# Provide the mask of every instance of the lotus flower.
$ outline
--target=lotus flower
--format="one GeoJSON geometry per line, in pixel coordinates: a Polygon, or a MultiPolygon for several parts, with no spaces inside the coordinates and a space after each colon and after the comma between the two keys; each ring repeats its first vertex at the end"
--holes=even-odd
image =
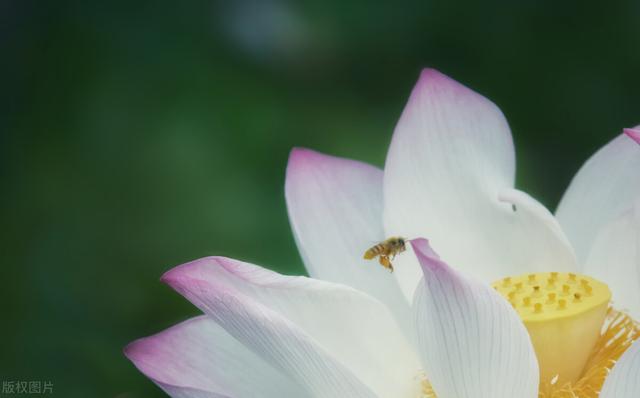
{"type": "Polygon", "coordinates": [[[554,216],[532,197],[514,188],[515,160],[511,133],[502,112],[489,100],[434,70],[423,71],[396,128],[383,172],[371,165],[294,148],[289,161],[285,191],[292,229],[310,277],[281,275],[257,266],[224,257],[208,257],[169,270],[161,279],[201,309],[205,314],[128,345],[124,353],[146,376],[173,397],[383,397],[493,398],[574,397],[628,398],[640,396],[640,343],[632,344],[640,333],[634,318],[640,316],[640,130],[629,129],[597,152],[577,173],[554,216]],[[409,237],[408,250],[394,258],[394,274],[361,258],[365,249],[389,236],[409,237]]]}

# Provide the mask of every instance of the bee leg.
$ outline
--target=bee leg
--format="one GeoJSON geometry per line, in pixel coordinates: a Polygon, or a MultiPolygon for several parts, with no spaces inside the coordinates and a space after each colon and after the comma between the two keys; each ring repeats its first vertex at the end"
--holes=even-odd
{"type": "Polygon", "coordinates": [[[393,267],[388,257],[389,256],[381,255],[379,258],[379,263],[384,267],[392,272],[393,272],[393,267]]]}

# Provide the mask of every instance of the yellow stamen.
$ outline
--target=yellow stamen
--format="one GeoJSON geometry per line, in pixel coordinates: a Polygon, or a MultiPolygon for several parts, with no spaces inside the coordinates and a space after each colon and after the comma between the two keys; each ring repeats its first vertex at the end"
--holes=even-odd
{"type": "MultiPolygon", "coordinates": [[[[591,351],[582,375],[576,382],[563,384],[554,379],[545,382],[541,381],[539,388],[539,398],[597,398],[607,375],[608,375],[615,363],[631,344],[640,337],[640,325],[627,315],[609,307],[599,338],[591,351]]],[[[427,378],[421,373],[421,393],[420,398],[438,398],[427,378]]]]}
{"type": "Polygon", "coordinates": [[[420,375],[421,380],[421,384],[420,388],[421,392],[419,396],[419,398],[437,398],[437,396],[426,376],[422,375],[420,375]]]}
{"type": "Polygon", "coordinates": [[[627,315],[609,307],[602,332],[590,354],[581,376],[575,383],[563,383],[554,381],[540,382],[539,398],[597,398],[606,377],[618,359],[632,343],[640,337],[640,325],[627,315]]]}

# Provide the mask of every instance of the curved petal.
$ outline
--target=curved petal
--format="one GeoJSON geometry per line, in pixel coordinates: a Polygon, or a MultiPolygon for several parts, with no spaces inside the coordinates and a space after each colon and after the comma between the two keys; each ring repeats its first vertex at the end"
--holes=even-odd
{"type": "MultiPolygon", "coordinates": [[[[498,198],[501,202],[508,204],[511,208],[509,212],[501,212],[501,225],[504,229],[500,231],[503,236],[512,238],[503,243],[502,250],[505,259],[510,258],[516,269],[532,272],[562,271],[569,272],[577,270],[577,259],[570,243],[554,216],[541,204],[529,195],[516,189],[504,189],[499,193],[498,198]]],[[[505,276],[509,268],[505,268],[498,277],[505,276]]],[[[492,281],[498,279],[494,277],[492,281]]]]}
{"type": "Polygon", "coordinates": [[[415,290],[422,278],[422,272],[418,261],[416,257],[413,253],[413,249],[411,245],[407,245],[406,252],[399,255],[393,260],[394,270],[393,276],[394,276],[406,297],[409,302],[413,301],[414,294],[415,290]]]}
{"type": "MultiPolygon", "coordinates": [[[[359,379],[379,396],[402,396],[415,387],[414,377],[418,364],[418,360],[387,307],[369,296],[349,287],[304,277],[289,277],[249,264],[226,258],[212,257],[199,260],[177,267],[165,274],[163,280],[220,323],[228,332],[266,360],[278,361],[287,374],[304,364],[297,363],[308,354],[299,350],[318,350],[317,356],[324,361],[329,361],[347,377],[359,379]]],[[[305,386],[306,378],[319,371],[308,368],[310,374],[296,380],[305,386]]],[[[329,373],[315,377],[337,377],[329,373]]]]}
{"type": "Polygon", "coordinates": [[[625,134],[635,141],[636,143],[640,144],[640,126],[637,126],[633,129],[624,129],[624,134],[625,134]]]}
{"type": "Polygon", "coordinates": [[[185,387],[178,387],[171,385],[164,385],[157,383],[171,398],[231,398],[231,397],[193,388],[185,387]]]}
{"type": "Polygon", "coordinates": [[[612,292],[612,299],[616,308],[628,311],[634,319],[640,319],[640,199],[633,207],[601,229],[594,241],[589,255],[585,263],[584,272],[608,284],[612,292]]]}
{"type": "Polygon", "coordinates": [[[205,316],[200,316],[183,322],[155,335],[134,341],[125,348],[125,354],[135,365],[138,369],[173,397],[205,397],[210,398],[239,397],[254,397],[311,396],[303,388],[242,345],[211,319],[205,316]]]}
{"type": "Polygon", "coordinates": [[[515,170],[513,145],[508,125],[499,109],[487,99],[436,71],[424,70],[396,127],[384,170],[384,218],[386,234],[411,237],[428,236],[432,245],[445,260],[457,268],[489,282],[511,274],[542,271],[551,268],[573,270],[576,266],[573,253],[556,221],[544,207],[530,197],[512,190],[515,170]],[[550,258],[556,259],[551,263],[546,261],[550,258]],[[501,194],[507,202],[500,201],[501,194]]]}
{"type": "Polygon", "coordinates": [[[414,309],[420,352],[427,375],[438,397],[477,398],[536,398],[538,393],[539,370],[532,344],[523,323],[508,303],[487,285],[466,278],[439,259],[424,239],[415,239],[412,244],[424,273],[424,279],[416,291],[414,309]]]}
{"type": "Polygon", "coordinates": [[[618,361],[606,379],[600,394],[599,398],[635,398],[640,397],[640,344],[636,341],[622,356],[618,361]]]}
{"type": "Polygon", "coordinates": [[[382,223],[382,171],[367,164],[325,155],[306,149],[294,149],[291,154],[287,170],[285,191],[290,221],[298,247],[310,276],[328,281],[346,284],[377,298],[389,306],[404,325],[410,325],[410,302],[405,299],[395,281],[384,268],[371,261],[363,260],[363,254],[368,248],[385,239],[382,223]]]}
{"type": "Polygon", "coordinates": [[[629,209],[640,195],[640,130],[626,129],[624,134],[618,136],[593,155],[582,167],[575,176],[560,203],[556,212],[557,217],[566,232],[576,251],[579,260],[582,265],[589,255],[590,249],[600,229],[617,218],[625,211],[629,209]]]}

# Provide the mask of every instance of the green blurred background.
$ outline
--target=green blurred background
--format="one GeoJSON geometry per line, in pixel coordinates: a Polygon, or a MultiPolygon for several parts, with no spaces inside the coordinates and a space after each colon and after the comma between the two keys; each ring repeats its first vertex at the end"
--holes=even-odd
{"type": "Polygon", "coordinates": [[[277,1],[121,1],[0,1],[0,106],[0,145],[2,264],[0,348],[0,380],[52,380],[57,397],[158,397],[165,396],[124,358],[121,347],[135,338],[151,334],[199,312],[157,279],[170,267],[205,255],[220,254],[247,260],[288,274],[304,273],[288,224],[283,193],[285,167],[290,149],[298,145],[382,165],[392,131],[422,66],[433,66],[491,98],[501,107],[511,124],[518,152],[518,184],[553,209],[574,172],[591,153],[625,128],[640,122],[640,2],[614,1],[587,8],[584,2],[540,1],[490,1],[463,3],[442,0],[413,2],[277,1]]]}

